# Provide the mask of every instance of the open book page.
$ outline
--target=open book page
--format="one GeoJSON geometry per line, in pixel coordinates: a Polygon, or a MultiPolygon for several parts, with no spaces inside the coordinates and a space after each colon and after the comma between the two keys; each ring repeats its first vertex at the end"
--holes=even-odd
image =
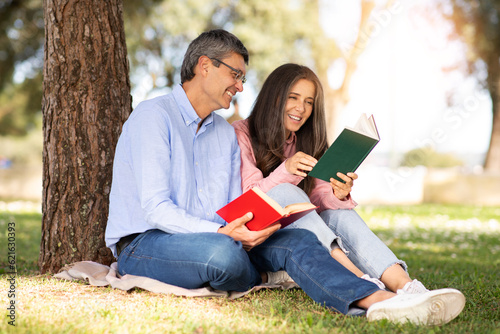
{"type": "Polygon", "coordinates": [[[309,202],[305,202],[303,203],[296,203],[288,205],[284,208],[284,212],[285,211],[287,215],[292,214],[298,212],[304,211],[312,209],[316,209],[316,206],[313,204],[309,202]]]}
{"type": "Polygon", "coordinates": [[[380,139],[379,136],[374,119],[372,114],[369,118],[364,112],[360,117],[355,125],[351,130],[352,130],[378,140],[380,139]]]}
{"type": "Polygon", "coordinates": [[[265,193],[259,188],[257,187],[255,187],[251,189],[253,191],[258,195],[265,201],[282,216],[286,214],[286,211],[274,200],[265,193]]]}
{"type": "Polygon", "coordinates": [[[286,216],[296,212],[299,212],[311,209],[315,209],[316,206],[309,202],[298,203],[290,204],[283,208],[279,204],[260,189],[260,188],[255,187],[251,189],[255,192],[282,216],[286,216]]]}

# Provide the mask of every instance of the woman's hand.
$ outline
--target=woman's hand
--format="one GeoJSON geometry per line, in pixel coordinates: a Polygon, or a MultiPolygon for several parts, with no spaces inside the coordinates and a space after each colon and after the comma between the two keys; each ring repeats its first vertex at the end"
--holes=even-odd
{"type": "Polygon", "coordinates": [[[339,200],[343,200],[348,196],[352,189],[354,180],[356,180],[359,176],[355,173],[347,173],[347,175],[344,174],[339,172],[337,176],[347,182],[343,183],[333,178],[330,179],[330,183],[333,189],[334,194],[339,200]]]}
{"type": "Polygon", "coordinates": [[[315,158],[311,156],[299,151],[291,157],[286,160],[285,165],[287,171],[292,174],[304,177],[308,176],[305,172],[311,171],[314,166],[317,162],[315,158]]]}

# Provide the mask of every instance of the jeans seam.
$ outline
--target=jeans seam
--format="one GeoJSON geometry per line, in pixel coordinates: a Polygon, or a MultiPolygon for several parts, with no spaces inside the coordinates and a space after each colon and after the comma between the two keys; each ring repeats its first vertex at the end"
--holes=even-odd
{"type": "Polygon", "coordinates": [[[372,272],[377,272],[376,268],[375,268],[369,263],[368,259],[361,255],[350,243],[347,238],[344,238],[344,236],[340,234],[339,233],[339,237],[341,237],[346,246],[350,249],[349,253],[353,253],[353,256],[354,254],[356,258],[364,260],[363,261],[365,266],[370,268],[372,272]]]}
{"type": "Polygon", "coordinates": [[[333,294],[329,291],[324,289],[323,285],[320,284],[309,275],[304,270],[293,257],[290,257],[290,260],[294,262],[297,268],[301,271],[303,275],[307,276],[312,282],[326,294],[333,297],[334,298],[338,298],[336,299],[343,301],[341,302],[347,303],[347,301],[339,296],[335,294],[333,294]]]}

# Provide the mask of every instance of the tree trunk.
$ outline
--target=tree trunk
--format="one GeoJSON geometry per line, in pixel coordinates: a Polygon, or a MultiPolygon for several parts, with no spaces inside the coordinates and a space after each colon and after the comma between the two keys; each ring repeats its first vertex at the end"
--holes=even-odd
{"type": "Polygon", "coordinates": [[[45,27],[44,70],[43,97],[42,102],[44,143],[43,162],[42,236],[39,263],[41,272],[56,272],[64,265],[75,261],[88,260],[108,264],[114,259],[104,243],[104,235],[108,212],[108,197],[110,191],[114,151],[123,123],[131,112],[130,82],[122,12],[123,7],[122,0],[43,0],[45,27]]]}
{"type": "Polygon", "coordinates": [[[493,171],[500,172],[500,66],[498,62],[498,56],[496,56],[496,63],[493,61],[488,67],[488,83],[492,104],[493,117],[490,144],[487,153],[484,166],[486,171],[493,171]]]}

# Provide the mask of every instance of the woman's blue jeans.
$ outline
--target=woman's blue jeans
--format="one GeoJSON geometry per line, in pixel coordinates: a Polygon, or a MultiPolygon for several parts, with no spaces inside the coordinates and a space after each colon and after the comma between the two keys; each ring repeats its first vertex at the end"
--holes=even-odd
{"type": "MultiPolygon", "coordinates": [[[[408,270],[406,264],[397,258],[393,252],[374,234],[355,210],[325,210],[319,215],[315,212],[310,213],[284,229],[292,229],[297,228],[306,229],[314,233],[318,238],[325,248],[329,251],[337,244],[346,254],[351,261],[364,273],[376,278],[380,278],[384,271],[395,264],[400,264],[404,270],[408,270]]],[[[307,194],[296,186],[289,184],[281,184],[268,191],[268,195],[278,202],[281,206],[285,206],[289,204],[309,201],[307,194]]]]}
{"type": "Polygon", "coordinates": [[[407,271],[407,266],[405,262],[397,258],[395,254],[374,234],[355,210],[324,210],[320,215],[322,219],[333,233],[340,238],[339,245],[344,251],[353,264],[357,267],[364,273],[376,278],[380,278],[385,271],[387,269],[395,264],[401,265],[404,270],[407,271]]]}

